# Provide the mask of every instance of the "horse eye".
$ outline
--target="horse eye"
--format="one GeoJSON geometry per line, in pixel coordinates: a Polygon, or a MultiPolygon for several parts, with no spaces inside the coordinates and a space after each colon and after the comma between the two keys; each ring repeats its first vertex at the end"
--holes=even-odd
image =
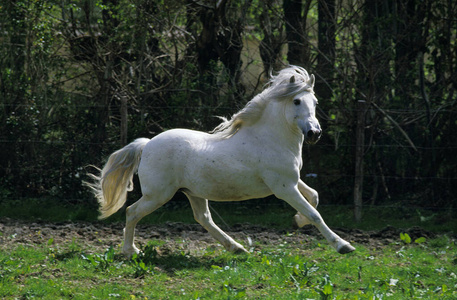
{"type": "Polygon", "coordinates": [[[293,101],[294,105],[298,105],[297,106],[301,104],[299,103],[301,103],[299,99],[294,99],[293,101]]]}

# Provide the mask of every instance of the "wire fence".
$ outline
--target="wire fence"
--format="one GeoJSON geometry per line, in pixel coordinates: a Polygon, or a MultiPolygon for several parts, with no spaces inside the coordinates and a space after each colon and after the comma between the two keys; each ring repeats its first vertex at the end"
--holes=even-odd
{"type": "MultiPolygon", "coordinates": [[[[3,179],[3,186],[19,186],[26,190],[30,185],[36,190],[42,188],[38,187],[41,183],[44,189],[56,189],[52,192],[41,191],[36,195],[56,195],[65,194],[67,200],[78,202],[88,201],[88,193],[84,192],[81,183],[85,178],[86,167],[91,164],[97,164],[97,161],[89,163],[85,159],[84,164],[67,163],[71,158],[64,158],[64,151],[74,156],[76,151],[93,147],[100,149],[113,149],[119,146],[118,138],[114,136],[103,142],[91,141],[87,139],[81,140],[65,140],[61,138],[45,138],[41,136],[34,138],[29,135],[24,135],[10,139],[0,136],[0,148],[6,148],[29,149],[39,147],[47,148],[42,154],[40,162],[36,164],[32,161],[15,165],[0,165],[0,173],[9,175],[3,179]],[[67,193],[64,189],[77,189],[76,193],[67,193]],[[12,174],[21,174],[21,177],[12,177],[12,174]],[[30,182],[36,180],[41,182],[30,182]]],[[[346,153],[352,153],[357,145],[348,138],[336,145],[332,140],[323,139],[317,144],[309,147],[304,151],[305,165],[302,175],[303,179],[323,191],[324,196],[338,198],[338,191],[326,192],[329,184],[336,188],[343,186],[345,201],[336,203],[324,200],[324,204],[350,205],[350,196],[351,186],[355,179],[354,168],[350,166],[342,167],[322,171],[326,166],[315,167],[319,164],[314,161],[317,152],[324,155],[338,155],[336,148],[341,149],[346,153]]],[[[363,176],[369,185],[380,185],[379,190],[384,190],[382,197],[394,198],[397,203],[411,202],[411,199],[420,197],[420,191],[406,191],[411,188],[416,189],[431,182],[441,189],[448,187],[457,186],[457,173],[449,171],[432,174],[410,174],[407,169],[402,173],[386,168],[382,173],[376,170],[367,170],[363,176]],[[387,195],[385,190],[391,190],[394,195],[387,195]]],[[[366,152],[372,149],[394,157],[401,149],[414,156],[416,152],[431,152],[436,151],[451,156],[457,146],[457,138],[450,137],[450,141],[444,145],[437,143],[431,145],[420,140],[413,146],[408,143],[391,140],[385,140],[373,142],[367,139],[363,146],[366,152]]],[[[183,109],[216,111],[211,106],[149,106],[143,108],[135,107],[136,110],[151,109],[183,109]]],[[[426,110],[389,109],[389,113],[402,115],[406,113],[413,114],[424,114],[426,110]]],[[[26,192],[24,197],[16,193],[4,193],[1,199],[22,199],[30,196],[26,192]]],[[[435,115],[444,114],[455,115],[457,111],[450,109],[438,109],[430,111],[435,115]]],[[[46,110],[56,106],[40,105],[23,105],[22,107],[30,110],[38,108],[46,110]]],[[[365,199],[368,204],[372,196],[370,194],[374,187],[368,186],[365,199]]],[[[88,109],[103,106],[99,105],[75,105],[81,109],[88,109]]],[[[234,109],[230,107],[218,107],[226,112],[234,109]]],[[[447,199],[444,203],[456,203],[455,199],[447,199]]],[[[390,206],[383,201],[379,201],[378,205],[390,206]]],[[[454,197],[453,191],[446,196],[440,197],[454,197]]],[[[20,158],[26,154],[14,153],[20,158]]],[[[0,108],[8,106],[7,104],[0,104],[0,108]]],[[[277,205],[270,201],[268,205],[277,205]]],[[[356,112],[355,108],[347,111],[356,112]]],[[[332,127],[332,120],[327,124],[332,127]]]]}

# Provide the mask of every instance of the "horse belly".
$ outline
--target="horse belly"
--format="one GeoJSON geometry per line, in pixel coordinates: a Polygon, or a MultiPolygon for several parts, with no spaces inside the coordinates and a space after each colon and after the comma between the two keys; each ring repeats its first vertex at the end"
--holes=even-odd
{"type": "Polygon", "coordinates": [[[186,184],[185,188],[187,192],[193,195],[215,201],[238,201],[264,197],[271,195],[271,191],[265,184],[254,172],[250,172],[248,167],[236,162],[225,164],[215,162],[205,163],[187,174],[186,184]]]}

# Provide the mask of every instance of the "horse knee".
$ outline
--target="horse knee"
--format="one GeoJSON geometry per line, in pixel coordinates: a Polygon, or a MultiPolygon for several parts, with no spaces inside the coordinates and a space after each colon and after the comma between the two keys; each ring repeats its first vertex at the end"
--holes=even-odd
{"type": "Polygon", "coordinates": [[[323,220],[320,214],[316,211],[315,212],[311,212],[307,215],[306,215],[307,217],[314,226],[318,226],[323,223],[323,220]]]}
{"type": "Polygon", "coordinates": [[[310,213],[305,215],[300,213],[298,213],[293,217],[294,222],[293,224],[296,228],[300,228],[306,225],[311,224],[317,227],[319,227],[323,222],[323,221],[322,217],[318,214],[310,213]]]}

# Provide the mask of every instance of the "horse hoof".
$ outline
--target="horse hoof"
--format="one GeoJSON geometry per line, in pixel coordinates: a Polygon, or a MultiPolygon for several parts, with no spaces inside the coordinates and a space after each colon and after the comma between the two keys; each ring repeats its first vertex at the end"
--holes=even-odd
{"type": "Polygon", "coordinates": [[[137,248],[135,247],[132,249],[123,249],[123,253],[124,255],[127,259],[131,259],[134,255],[138,255],[142,252],[137,248]]]}
{"type": "Polygon", "coordinates": [[[294,229],[296,229],[304,227],[306,225],[312,224],[311,223],[308,218],[298,213],[293,217],[293,225],[292,225],[294,229]]]}
{"type": "Polygon", "coordinates": [[[345,244],[347,245],[344,245],[338,249],[338,253],[342,254],[346,254],[354,251],[355,249],[354,247],[349,244],[345,244]]]}
{"type": "Polygon", "coordinates": [[[248,251],[246,249],[242,248],[241,249],[239,248],[234,251],[232,252],[235,254],[239,254],[248,253],[248,251]]]}
{"type": "Polygon", "coordinates": [[[248,253],[248,252],[242,245],[238,244],[239,245],[234,245],[228,250],[231,252],[235,254],[237,254],[248,253]]]}

